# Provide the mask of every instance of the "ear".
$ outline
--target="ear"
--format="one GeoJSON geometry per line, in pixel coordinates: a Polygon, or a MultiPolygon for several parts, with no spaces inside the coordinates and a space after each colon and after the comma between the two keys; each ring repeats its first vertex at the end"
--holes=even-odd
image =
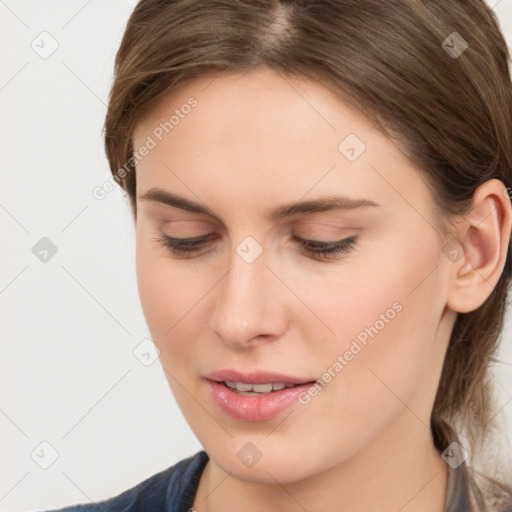
{"type": "Polygon", "coordinates": [[[508,191],[500,180],[492,179],[479,186],[473,197],[473,206],[471,212],[465,216],[462,223],[463,227],[458,232],[458,241],[462,246],[462,256],[458,258],[450,258],[453,263],[451,287],[446,305],[456,312],[465,313],[470,312],[481,306],[492,292],[503,271],[509,246],[512,222],[512,208],[508,191]]]}

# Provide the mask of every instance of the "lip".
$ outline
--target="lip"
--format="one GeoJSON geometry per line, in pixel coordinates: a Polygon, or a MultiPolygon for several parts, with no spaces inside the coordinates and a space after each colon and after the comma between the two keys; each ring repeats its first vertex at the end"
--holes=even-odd
{"type": "Polygon", "coordinates": [[[298,401],[299,396],[315,384],[316,380],[293,377],[281,374],[258,371],[243,374],[235,370],[224,370],[209,374],[206,378],[213,399],[224,413],[238,420],[250,422],[261,422],[270,420],[278,416],[298,401]],[[251,396],[241,395],[224,385],[223,381],[229,381],[259,384],[277,382],[299,384],[292,388],[287,388],[260,396],[251,396]]]}
{"type": "Polygon", "coordinates": [[[213,372],[205,376],[205,378],[211,381],[221,382],[226,381],[250,383],[251,384],[280,383],[304,384],[316,381],[318,379],[312,378],[304,378],[285,375],[277,373],[262,371],[255,371],[244,373],[236,370],[228,369],[213,372]]]}

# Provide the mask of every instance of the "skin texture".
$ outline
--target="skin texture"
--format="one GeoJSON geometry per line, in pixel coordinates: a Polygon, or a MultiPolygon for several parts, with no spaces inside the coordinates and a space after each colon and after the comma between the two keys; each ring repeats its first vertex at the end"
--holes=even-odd
{"type": "Polygon", "coordinates": [[[501,182],[493,179],[477,189],[473,211],[457,223],[459,238],[467,250],[456,262],[446,256],[434,227],[432,197],[417,168],[358,111],[346,105],[319,84],[286,76],[264,68],[249,73],[201,77],[165,95],[136,126],[133,147],[141,147],[157,126],[194,96],[198,103],[137,165],[136,262],[141,304],[169,384],[188,423],[211,458],[202,476],[194,505],[199,512],[229,510],[346,511],[444,511],[447,466],[432,444],[429,420],[456,311],[469,312],[485,302],[503,269],[511,226],[511,204],[501,182]],[[353,340],[397,303],[402,308],[307,405],[297,403],[273,420],[247,423],[226,416],[212,399],[203,376],[216,369],[235,368],[243,371],[266,370],[317,380],[349,349],[353,340]],[[367,199],[381,206],[303,215],[275,222],[266,213],[277,206],[334,194],[367,199]],[[323,260],[309,256],[292,236],[330,242],[356,235],[356,242],[348,252],[323,260]],[[217,218],[175,208],[139,197],[154,186],[207,206],[217,218]],[[201,248],[196,256],[177,257],[155,239],[163,234],[184,239],[213,233],[217,237],[201,248]],[[367,148],[352,162],[337,147],[350,134],[355,134],[367,148]],[[254,262],[248,264],[235,250],[250,235],[264,250],[254,262]],[[263,454],[253,467],[245,467],[236,454],[249,441],[263,454]]]}

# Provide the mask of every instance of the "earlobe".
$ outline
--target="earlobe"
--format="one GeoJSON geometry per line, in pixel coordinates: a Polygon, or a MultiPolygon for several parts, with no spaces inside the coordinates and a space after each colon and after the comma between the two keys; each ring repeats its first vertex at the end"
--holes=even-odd
{"type": "Polygon", "coordinates": [[[472,210],[465,216],[463,226],[459,232],[459,241],[464,249],[462,258],[454,263],[454,275],[447,305],[456,312],[465,313],[473,311],[482,305],[492,292],[502,273],[504,267],[510,240],[512,221],[512,206],[504,185],[500,180],[492,179],[481,185],[474,194],[472,210]]]}

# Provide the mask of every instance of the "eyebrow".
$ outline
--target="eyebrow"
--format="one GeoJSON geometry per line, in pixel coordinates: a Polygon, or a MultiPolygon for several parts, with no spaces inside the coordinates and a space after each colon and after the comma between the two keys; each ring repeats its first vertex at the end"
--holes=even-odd
{"type": "MultiPolygon", "coordinates": [[[[330,195],[311,200],[293,203],[286,205],[282,205],[270,211],[269,216],[272,220],[279,221],[292,216],[302,214],[306,215],[316,213],[335,211],[351,210],[362,207],[379,207],[383,206],[370,200],[359,198],[353,198],[342,195],[330,195]]],[[[145,200],[157,202],[173,207],[192,212],[208,215],[220,221],[220,219],[210,209],[203,205],[158,188],[151,188],[143,194],[139,196],[139,200],[145,200]]]]}

